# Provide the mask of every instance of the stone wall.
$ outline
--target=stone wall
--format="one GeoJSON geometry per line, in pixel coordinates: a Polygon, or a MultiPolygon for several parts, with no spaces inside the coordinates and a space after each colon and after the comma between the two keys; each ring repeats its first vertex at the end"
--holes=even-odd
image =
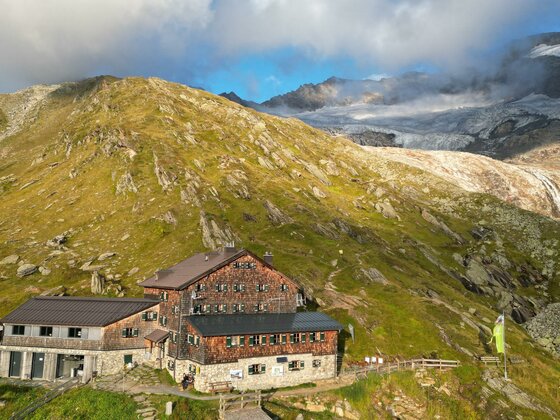
{"type": "Polygon", "coordinates": [[[195,389],[202,392],[210,392],[210,382],[230,381],[235,389],[242,390],[250,390],[286,387],[314,381],[336,377],[336,354],[317,356],[307,353],[308,354],[286,355],[288,362],[279,363],[277,361],[277,356],[271,357],[256,357],[241,359],[237,362],[211,365],[202,365],[198,363],[186,360],[177,360],[175,367],[177,380],[180,381],[184,373],[189,373],[189,367],[194,367],[197,371],[195,378],[195,389]],[[249,366],[255,364],[264,364],[267,372],[260,374],[249,375],[249,366]],[[288,363],[295,360],[304,361],[305,366],[302,370],[292,371],[288,370],[288,363]],[[231,371],[241,371],[242,377],[237,379],[232,378],[231,371]],[[313,361],[320,361],[320,367],[313,367],[313,361]]]}
{"type": "Polygon", "coordinates": [[[144,349],[133,349],[105,351],[80,350],[61,348],[56,349],[43,347],[26,347],[0,346],[0,377],[7,377],[9,373],[9,366],[10,352],[15,351],[22,352],[22,363],[21,378],[26,379],[30,377],[31,369],[32,353],[45,353],[45,365],[43,378],[47,380],[54,380],[56,369],[56,355],[61,354],[84,355],[84,379],[91,379],[92,372],[97,371],[98,376],[115,374],[123,372],[125,355],[132,355],[132,362],[140,364],[152,360],[157,356],[146,353],[144,349]]]}

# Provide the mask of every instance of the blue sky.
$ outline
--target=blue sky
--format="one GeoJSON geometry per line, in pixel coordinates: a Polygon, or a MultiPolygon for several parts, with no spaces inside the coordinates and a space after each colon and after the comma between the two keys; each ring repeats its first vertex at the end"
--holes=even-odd
{"type": "Polygon", "coordinates": [[[315,0],[134,0],[50,0],[0,0],[0,39],[11,40],[0,44],[0,92],[10,92],[33,84],[71,81],[101,74],[120,76],[154,76],[203,88],[215,93],[234,91],[243,98],[259,102],[294,89],[305,83],[318,83],[332,76],[360,79],[377,74],[396,75],[410,70],[451,71],[484,65],[484,61],[500,52],[507,43],[531,34],[560,30],[560,0],[315,0]]]}

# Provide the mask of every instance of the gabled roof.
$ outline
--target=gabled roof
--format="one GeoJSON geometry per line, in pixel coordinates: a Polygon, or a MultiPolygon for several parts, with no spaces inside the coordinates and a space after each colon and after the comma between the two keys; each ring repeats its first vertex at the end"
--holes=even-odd
{"type": "Polygon", "coordinates": [[[13,324],[52,325],[77,326],[94,326],[103,327],[159,304],[157,300],[134,298],[109,298],[87,297],[66,297],[38,296],[29,300],[1,319],[0,322],[13,324]]]}
{"type": "Polygon", "coordinates": [[[242,249],[239,250],[227,247],[218,251],[196,254],[167,269],[158,271],[155,275],[139,283],[140,286],[153,288],[181,290],[204,277],[232,262],[242,256],[249,255],[254,258],[267,267],[276,271],[276,269],[248,250],[242,249]]]}
{"type": "Polygon", "coordinates": [[[191,316],[187,321],[203,336],[218,336],[242,334],[279,333],[302,332],[339,331],[343,329],[342,325],[324,313],[316,312],[300,312],[298,313],[281,313],[255,314],[191,316]]]}

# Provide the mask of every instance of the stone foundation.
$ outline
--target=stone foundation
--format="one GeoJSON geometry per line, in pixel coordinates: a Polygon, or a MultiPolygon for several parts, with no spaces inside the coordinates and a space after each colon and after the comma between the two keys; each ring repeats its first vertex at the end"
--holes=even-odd
{"type": "Polygon", "coordinates": [[[145,349],[135,349],[104,351],[83,350],[69,349],[60,349],[33,347],[0,346],[0,377],[8,377],[9,373],[10,353],[13,351],[22,352],[22,361],[20,379],[29,379],[31,376],[31,363],[33,353],[45,353],[45,361],[42,380],[56,380],[56,372],[57,354],[84,355],[84,365],[83,382],[90,380],[95,370],[99,376],[105,375],[116,374],[124,371],[124,355],[132,355],[132,363],[141,364],[154,358],[151,354],[145,353],[145,349]]]}
{"type": "Polygon", "coordinates": [[[204,365],[187,360],[176,360],[175,365],[176,380],[180,381],[185,373],[189,373],[192,368],[196,369],[195,382],[195,389],[202,392],[210,392],[210,383],[215,382],[230,381],[235,389],[242,390],[251,390],[277,388],[292,386],[314,381],[336,377],[336,355],[315,356],[311,354],[286,355],[288,362],[278,363],[277,358],[282,356],[250,358],[241,359],[235,363],[204,365]],[[249,375],[248,371],[249,365],[262,364],[266,365],[266,373],[249,375]],[[305,365],[304,369],[291,371],[288,368],[288,363],[293,360],[304,361],[305,365]],[[241,371],[241,378],[233,378],[231,371],[241,371]],[[320,361],[320,367],[313,367],[313,361],[320,361]]]}

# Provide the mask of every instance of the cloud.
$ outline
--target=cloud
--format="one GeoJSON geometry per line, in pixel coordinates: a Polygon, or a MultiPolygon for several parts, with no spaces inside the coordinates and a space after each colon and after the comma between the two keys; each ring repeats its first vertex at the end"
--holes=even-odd
{"type": "Polygon", "coordinates": [[[49,83],[76,79],[104,71],[120,73],[135,73],[150,66],[164,58],[174,59],[184,56],[192,45],[190,37],[203,30],[212,19],[210,0],[136,0],[132,1],[112,0],[79,1],[71,0],[0,0],[0,54],[2,61],[0,68],[0,91],[15,86],[41,82],[49,83]]]}
{"type": "Polygon", "coordinates": [[[445,67],[461,66],[471,50],[484,50],[495,38],[527,16],[543,13],[544,5],[553,4],[551,0],[543,0],[537,5],[530,0],[293,0],[30,0],[0,0],[0,54],[2,61],[0,68],[0,91],[33,83],[72,80],[100,73],[111,73],[117,75],[142,74],[157,74],[185,81],[191,76],[199,81],[209,70],[227,67],[231,62],[245,55],[289,48],[312,59],[347,57],[383,72],[393,72],[403,67],[424,63],[445,67]]]}

